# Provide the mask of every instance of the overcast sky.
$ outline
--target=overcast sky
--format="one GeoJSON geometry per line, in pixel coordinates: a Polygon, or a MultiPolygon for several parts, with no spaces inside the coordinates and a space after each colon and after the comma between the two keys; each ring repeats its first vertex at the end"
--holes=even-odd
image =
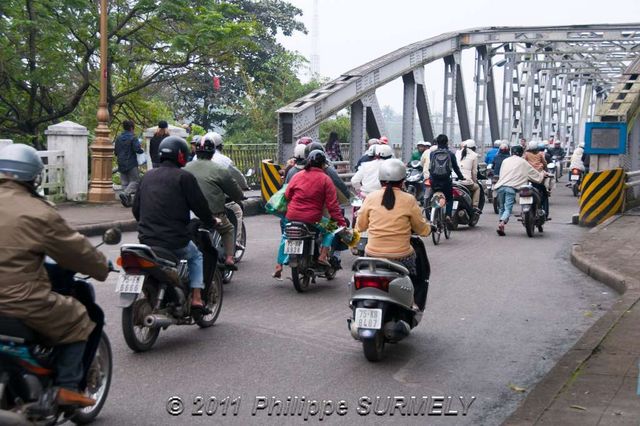
{"type": "MultiPolygon", "coordinates": [[[[448,32],[477,27],[498,26],[540,26],[640,22],[640,0],[618,0],[609,2],[589,0],[539,0],[530,2],[506,0],[452,0],[439,2],[423,0],[319,0],[319,28],[318,49],[320,57],[320,74],[332,79],[349,70],[408,44],[448,32]]],[[[430,103],[438,110],[442,110],[442,61],[426,66],[426,74],[430,103]]],[[[398,80],[376,91],[381,105],[390,105],[399,113],[402,107],[402,86],[398,80]]],[[[281,42],[289,49],[298,51],[309,59],[311,52],[311,34],[296,33],[293,37],[280,37],[281,42]]],[[[467,96],[472,96],[473,51],[469,49],[462,59],[467,96]]],[[[288,0],[304,11],[302,19],[308,29],[312,30],[313,0],[288,0]]]]}

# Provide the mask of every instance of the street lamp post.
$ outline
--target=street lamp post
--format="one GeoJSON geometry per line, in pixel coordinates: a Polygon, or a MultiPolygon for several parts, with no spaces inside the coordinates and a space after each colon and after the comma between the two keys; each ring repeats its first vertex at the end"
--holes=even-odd
{"type": "Polygon", "coordinates": [[[112,166],[113,148],[110,142],[110,131],[108,126],[109,118],[109,114],[107,106],[107,48],[108,50],[107,0],[100,0],[100,92],[99,107],[97,113],[98,126],[95,130],[95,138],[94,142],[91,146],[91,180],[88,195],[88,202],[103,203],[115,200],[112,183],[112,166]]]}

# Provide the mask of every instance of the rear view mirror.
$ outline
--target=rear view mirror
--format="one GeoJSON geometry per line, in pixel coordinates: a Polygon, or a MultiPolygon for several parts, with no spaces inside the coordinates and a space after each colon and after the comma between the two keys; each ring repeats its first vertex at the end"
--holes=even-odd
{"type": "Polygon", "coordinates": [[[245,175],[246,177],[250,177],[254,175],[255,173],[254,169],[250,168],[251,169],[248,169],[245,175]]]}
{"type": "Polygon", "coordinates": [[[102,238],[103,242],[108,245],[114,245],[119,244],[121,240],[122,234],[120,230],[116,228],[110,228],[105,231],[102,238]]]}

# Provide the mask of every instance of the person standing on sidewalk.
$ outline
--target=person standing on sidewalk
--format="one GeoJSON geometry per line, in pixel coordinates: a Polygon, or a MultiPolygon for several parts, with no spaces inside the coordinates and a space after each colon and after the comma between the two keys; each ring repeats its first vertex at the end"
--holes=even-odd
{"type": "Polygon", "coordinates": [[[325,151],[329,160],[333,162],[334,161],[342,161],[343,159],[337,132],[331,131],[329,137],[328,141],[325,147],[325,151]]]}
{"type": "Polygon", "coordinates": [[[159,151],[159,146],[162,140],[170,135],[168,128],[168,123],[162,119],[158,124],[158,128],[153,136],[150,140],[149,150],[153,168],[156,168],[160,166],[159,151]]]}
{"type": "Polygon", "coordinates": [[[138,165],[137,154],[143,154],[144,152],[138,139],[134,133],[134,122],[128,119],[123,121],[122,125],[124,131],[114,140],[114,152],[117,158],[118,170],[120,174],[122,187],[122,191],[119,195],[121,201],[124,207],[131,207],[132,203],[132,199],[138,187],[140,179],[138,165]]]}

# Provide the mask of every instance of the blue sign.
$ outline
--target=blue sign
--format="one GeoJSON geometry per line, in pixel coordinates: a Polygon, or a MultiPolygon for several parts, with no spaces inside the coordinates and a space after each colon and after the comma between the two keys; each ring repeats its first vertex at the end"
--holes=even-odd
{"type": "Polygon", "coordinates": [[[626,154],[627,130],[627,124],[620,122],[591,122],[586,123],[585,134],[585,154],[626,154]]]}

